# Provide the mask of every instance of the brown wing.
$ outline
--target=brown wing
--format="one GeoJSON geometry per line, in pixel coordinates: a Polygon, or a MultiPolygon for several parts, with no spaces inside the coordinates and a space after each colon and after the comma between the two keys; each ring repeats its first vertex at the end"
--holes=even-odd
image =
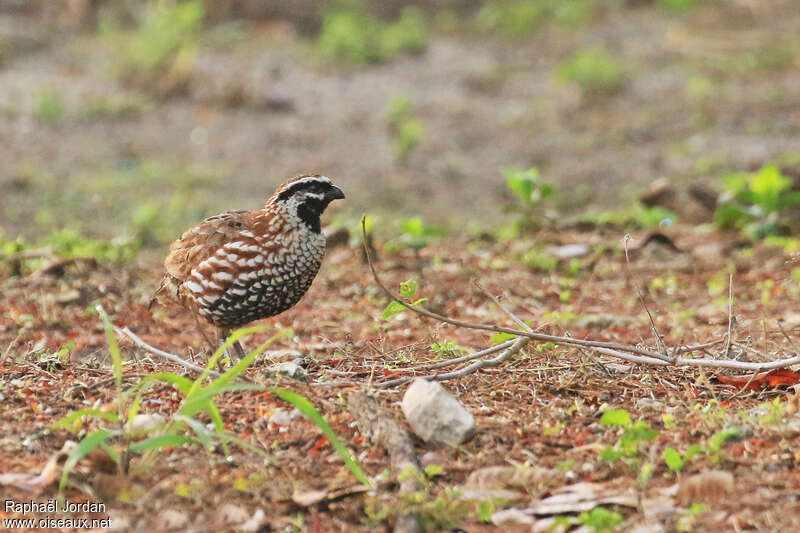
{"type": "Polygon", "coordinates": [[[188,278],[192,269],[211,256],[226,243],[235,241],[242,230],[249,229],[250,222],[249,211],[229,211],[206,219],[197,225],[185,231],[183,235],[171,245],[169,254],[164,263],[168,275],[182,282],[188,278]]]}
{"type": "Polygon", "coordinates": [[[167,272],[160,285],[151,298],[149,309],[157,302],[165,303],[182,301],[180,287],[183,282],[187,280],[193,268],[212,255],[227,242],[235,241],[238,232],[249,228],[251,211],[230,211],[207,218],[197,225],[185,231],[182,236],[171,244],[169,253],[164,263],[167,272]],[[166,296],[166,300],[162,299],[162,294],[166,296]]]}

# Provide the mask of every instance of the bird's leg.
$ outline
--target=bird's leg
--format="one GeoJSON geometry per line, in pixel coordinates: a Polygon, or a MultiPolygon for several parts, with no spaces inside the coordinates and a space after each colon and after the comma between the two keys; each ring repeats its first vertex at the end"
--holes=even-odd
{"type": "Polygon", "coordinates": [[[246,354],[242,346],[238,340],[234,342],[233,347],[238,359],[239,360],[243,359],[246,355],[246,354]]]}
{"type": "MultiPolygon", "coordinates": [[[[238,361],[244,358],[246,354],[242,346],[237,339],[233,344],[233,351],[236,357],[233,357],[229,349],[225,349],[225,355],[229,360],[234,361],[238,361]]],[[[219,328],[220,345],[224,344],[228,338],[231,332],[231,330],[227,328],[219,328]]]]}
{"type": "MultiPolygon", "coordinates": [[[[227,328],[220,327],[218,332],[219,336],[219,344],[220,346],[224,345],[226,341],[230,334],[231,330],[227,328]]],[[[224,371],[222,360],[226,359],[230,361],[233,361],[229,348],[226,348],[224,354],[224,358],[221,358],[218,363],[220,370],[224,371]]]]}

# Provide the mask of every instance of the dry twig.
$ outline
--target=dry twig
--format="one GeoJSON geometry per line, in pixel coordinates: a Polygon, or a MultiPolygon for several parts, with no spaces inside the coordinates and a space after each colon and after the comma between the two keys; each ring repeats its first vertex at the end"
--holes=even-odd
{"type": "MultiPolygon", "coordinates": [[[[763,362],[750,362],[727,359],[682,357],[678,355],[704,350],[721,343],[726,339],[721,339],[692,346],[676,347],[670,354],[649,313],[645,307],[658,340],[664,352],[662,353],[632,345],[541,334],[536,332],[515,315],[494,296],[489,295],[494,303],[523,329],[518,330],[487,324],[470,323],[433,312],[418,305],[413,305],[407,302],[387,288],[378,275],[368,249],[364,250],[371,273],[376,284],[389,299],[397,302],[417,315],[464,328],[510,334],[518,337],[497,357],[484,361],[480,361],[456,371],[424,377],[439,381],[463,376],[488,366],[495,366],[506,360],[524,345],[523,339],[550,342],[557,344],[588,348],[597,353],[632,362],[658,366],[693,366],[701,368],[716,368],[761,371],[788,367],[800,363],[800,353],[788,358],[763,362]]],[[[729,331],[726,342],[767,359],[765,354],[753,348],[730,339],[732,332],[732,278],[731,281],[729,311],[729,331]]],[[[451,364],[470,360],[498,350],[488,349],[447,363],[451,364]]],[[[381,388],[395,386],[411,381],[411,376],[380,383],[381,388]]],[[[366,240],[365,216],[362,220],[362,232],[366,240]]],[[[449,366],[443,364],[434,367],[449,366]]]]}
{"type": "MultiPolygon", "coordinates": [[[[201,373],[206,372],[204,368],[188,361],[176,355],[164,351],[150,345],[137,336],[128,327],[122,328],[113,326],[117,333],[126,337],[148,352],[178,364],[189,370],[201,373]]],[[[218,377],[222,375],[213,369],[209,371],[210,376],[218,377]]]]}

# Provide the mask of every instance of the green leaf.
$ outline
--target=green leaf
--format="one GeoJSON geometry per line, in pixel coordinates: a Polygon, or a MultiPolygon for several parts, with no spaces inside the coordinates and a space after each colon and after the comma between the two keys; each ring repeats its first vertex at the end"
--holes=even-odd
{"type": "Polygon", "coordinates": [[[112,360],[112,365],[117,389],[121,391],[122,387],[122,372],[123,374],[122,362],[119,348],[113,326],[108,315],[102,307],[98,305],[97,310],[100,315],[104,325],[107,341],[109,346],[109,350],[112,360]]]}
{"type": "Polygon", "coordinates": [[[671,471],[675,472],[679,472],[682,468],[684,464],[684,460],[676,450],[670,447],[666,447],[664,454],[664,459],[666,464],[671,471]]]}
{"type": "Polygon", "coordinates": [[[428,478],[432,478],[439,475],[443,473],[444,469],[441,465],[431,464],[424,468],[425,473],[428,478]]]}
{"type": "Polygon", "coordinates": [[[206,425],[193,418],[180,415],[176,415],[173,420],[177,423],[184,423],[189,426],[197,436],[200,442],[207,451],[211,448],[211,434],[207,428],[206,425]]]}
{"type": "Polygon", "coordinates": [[[184,444],[197,443],[197,440],[183,435],[167,434],[165,435],[160,435],[148,438],[131,444],[129,448],[132,452],[142,452],[148,450],[179,446],[184,444]]]}
{"type": "Polygon", "coordinates": [[[690,461],[693,457],[702,452],[702,447],[698,444],[691,444],[685,454],[683,459],[684,463],[690,461]]]}
{"type": "Polygon", "coordinates": [[[268,326],[263,325],[246,328],[240,328],[233,332],[226,340],[215,352],[210,359],[201,376],[196,379],[187,395],[188,396],[198,389],[205,380],[210,374],[212,369],[216,367],[218,361],[226,351],[230,347],[241,338],[252,333],[259,332],[266,330],[268,326]]]}
{"type": "Polygon", "coordinates": [[[739,437],[741,433],[741,430],[737,428],[727,428],[729,429],[724,429],[718,432],[711,437],[708,442],[708,447],[711,452],[719,452],[723,443],[728,440],[739,437]]]}
{"type": "Polygon", "coordinates": [[[407,309],[400,302],[396,301],[391,301],[384,310],[382,316],[382,320],[386,320],[399,313],[407,309]]]}
{"type": "Polygon", "coordinates": [[[400,228],[403,233],[412,237],[423,237],[425,234],[425,224],[422,217],[413,217],[400,221],[400,228]]]}
{"type": "Polygon", "coordinates": [[[539,187],[539,197],[550,196],[553,192],[552,186],[546,190],[539,185],[540,177],[538,169],[532,168],[524,171],[517,169],[505,168],[500,171],[505,175],[508,186],[523,205],[530,205],[534,203],[534,193],[539,187]]]}
{"type": "Polygon", "coordinates": [[[627,411],[620,409],[606,410],[602,416],[600,422],[602,425],[611,426],[620,426],[624,427],[631,426],[631,419],[629,414],[627,411]]]}
{"type": "Polygon", "coordinates": [[[107,412],[94,408],[88,408],[70,413],[54,423],[49,427],[52,429],[58,429],[62,428],[73,432],[83,426],[79,423],[76,428],[75,422],[84,417],[95,417],[112,422],[118,423],[120,421],[118,415],[111,412],[107,412]]]}
{"type": "Polygon", "coordinates": [[[596,507],[589,512],[584,512],[579,515],[578,522],[591,528],[594,533],[605,533],[613,531],[623,521],[623,517],[618,513],[606,509],[602,507],[596,507]]]}
{"type": "Polygon", "coordinates": [[[600,457],[601,459],[607,462],[613,462],[621,458],[622,456],[621,452],[618,451],[611,447],[607,447],[601,452],[600,457]]]}
{"type": "Polygon", "coordinates": [[[59,490],[63,490],[67,484],[68,477],[72,470],[82,458],[96,448],[101,446],[108,439],[121,434],[121,430],[113,430],[99,429],[87,435],[69,455],[65,461],[59,486],[59,490]]]}
{"type": "Polygon", "coordinates": [[[242,384],[223,384],[212,387],[212,385],[194,393],[186,399],[178,411],[178,414],[190,417],[201,411],[207,411],[210,409],[209,404],[213,397],[224,392],[250,390],[256,390],[263,391],[266,387],[255,384],[242,384]]]}
{"type": "Polygon", "coordinates": [[[410,300],[414,298],[418,285],[417,281],[413,279],[406,280],[408,281],[400,283],[400,292],[402,296],[410,300]]]}
{"type": "Polygon", "coordinates": [[[289,402],[318,427],[333,446],[337,453],[360,482],[366,485],[371,485],[368,478],[342,442],[334,432],[327,422],[308,399],[301,395],[284,389],[272,389],[272,392],[285,401],[289,402]]]}
{"type": "Polygon", "coordinates": [[[501,344],[517,337],[513,334],[500,332],[493,334],[490,338],[490,343],[495,344],[501,344]]]}
{"type": "Polygon", "coordinates": [[[152,374],[142,379],[127,391],[129,394],[137,390],[148,387],[157,382],[163,382],[169,384],[174,385],[176,389],[184,395],[187,395],[192,387],[193,381],[183,376],[172,373],[165,372],[163,373],[152,374]]]}

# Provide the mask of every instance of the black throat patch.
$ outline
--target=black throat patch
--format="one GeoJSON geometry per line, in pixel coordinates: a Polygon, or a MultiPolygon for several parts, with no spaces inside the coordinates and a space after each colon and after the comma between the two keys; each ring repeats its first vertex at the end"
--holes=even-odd
{"type": "Polygon", "coordinates": [[[321,227],[320,216],[325,207],[321,202],[313,200],[307,200],[297,206],[297,215],[303,223],[307,225],[312,232],[317,233],[321,233],[321,227]]]}

